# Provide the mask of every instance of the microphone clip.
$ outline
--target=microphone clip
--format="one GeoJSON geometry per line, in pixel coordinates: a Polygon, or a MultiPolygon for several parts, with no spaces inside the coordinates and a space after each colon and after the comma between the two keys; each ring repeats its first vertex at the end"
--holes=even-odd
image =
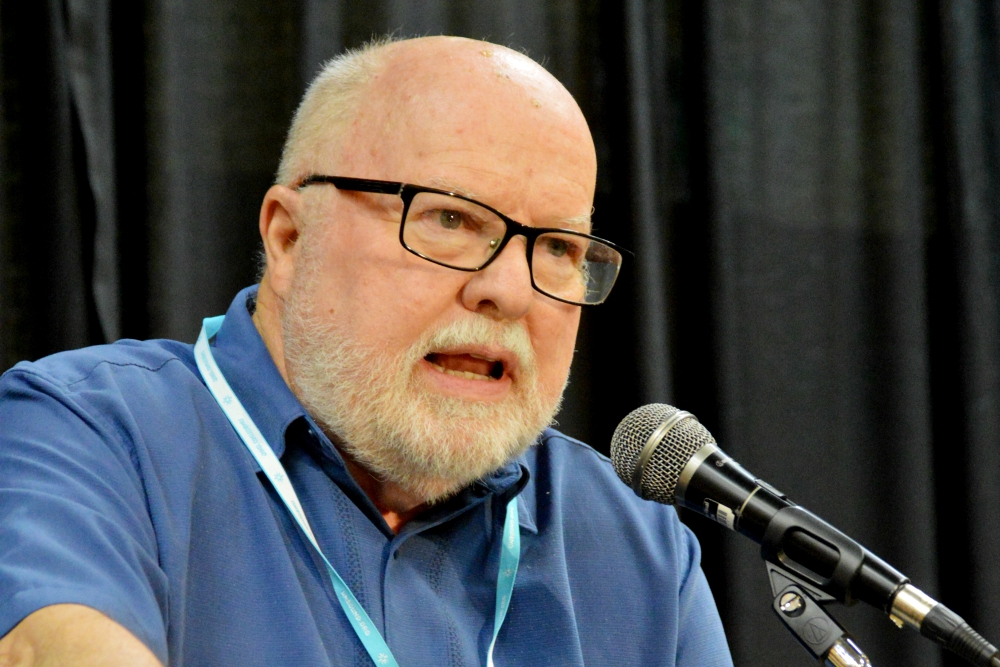
{"type": "Polygon", "coordinates": [[[825,609],[823,605],[837,601],[834,597],[811,585],[786,569],[771,563],[766,563],[772,591],[775,595],[772,606],[773,611],[804,648],[819,662],[830,667],[871,667],[871,663],[847,632],[825,609]]]}

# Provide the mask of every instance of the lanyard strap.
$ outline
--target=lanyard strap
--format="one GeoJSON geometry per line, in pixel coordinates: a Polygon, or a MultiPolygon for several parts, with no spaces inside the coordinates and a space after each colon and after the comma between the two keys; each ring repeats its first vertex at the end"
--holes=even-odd
{"type": "MultiPolygon", "coordinates": [[[[387,644],[359,602],[324,554],[318,544],[293,487],[284,469],[271,448],[231,388],[215,361],[208,341],[221,328],[225,315],[204,319],[202,328],[194,349],[196,363],[207,386],[240,437],[285,504],[289,512],[322,560],[327,570],[338,600],[349,621],[375,664],[380,666],[399,667],[387,644]]],[[[497,585],[494,630],[487,656],[487,667],[494,667],[493,654],[495,643],[509,606],[520,557],[520,540],[517,501],[516,496],[508,503],[502,541],[497,585]]]]}

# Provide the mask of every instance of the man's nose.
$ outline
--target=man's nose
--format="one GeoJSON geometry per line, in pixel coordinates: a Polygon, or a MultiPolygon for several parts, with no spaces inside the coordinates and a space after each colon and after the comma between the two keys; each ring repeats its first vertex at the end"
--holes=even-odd
{"type": "Polygon", "coordinates": [[[526,240],[519,236],[513,238],[491,264],[481,271],[474,273],[462,290],[462,300],[465,307],[471,310],[503,319],[518,319],[525,315],[530,307],[534,294],[526,252],[526,240]]]}

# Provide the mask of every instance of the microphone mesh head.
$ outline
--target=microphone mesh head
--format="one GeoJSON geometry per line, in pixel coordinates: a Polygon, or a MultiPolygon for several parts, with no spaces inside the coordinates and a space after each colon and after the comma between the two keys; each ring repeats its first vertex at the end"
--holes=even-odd
{"type": "MultiPolygon", "coordinates": [[[[710,433],[694,417],[682,419],[667,431],[655,445],[642,473],[639,494],[642,498],[666,504],[674,504],[676,488],[681,471],[694,454],[706,444],[716,442],[710,433]]],[[[611,458],[614,469],[620,478],[631,487],[634,472],[639,464],[639,458],[649,439],[662,423],[677,413],[679,409],[663,404],[649,404],[636,409],[622,420],[614,432],[611,445],[611,458]]]]}

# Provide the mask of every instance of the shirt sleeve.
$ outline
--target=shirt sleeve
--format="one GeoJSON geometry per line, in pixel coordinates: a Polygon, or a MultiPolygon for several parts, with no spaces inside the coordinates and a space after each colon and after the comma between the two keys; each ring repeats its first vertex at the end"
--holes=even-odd
{"type": "Polygon", "coordinates": [[[82,381],[65,385],[30,366],[13,369],[0,378],[0,637],[6,634],[24,618],[40,608],[57,603],[75,603],[94,608],[122,625],[147,645],[162,662],[166,663],[167,578],[159,566],[155,532],[149,516],[139,463],[129,435],[129,415],[123,406],[116,412],[107,405],[114,405],[114,388],[97,390],[82,381]]]}
{"type": "Polygon", "coordinates": [[[677,667],[732,667],[733,663],[717,607],[705,576],[700,566],[700,546],[697,539],[689,529],[678,521],[677,528],[681,555],[686,556],[687,568],[681,581],[678,604],[678,622],[677,667]]]}

